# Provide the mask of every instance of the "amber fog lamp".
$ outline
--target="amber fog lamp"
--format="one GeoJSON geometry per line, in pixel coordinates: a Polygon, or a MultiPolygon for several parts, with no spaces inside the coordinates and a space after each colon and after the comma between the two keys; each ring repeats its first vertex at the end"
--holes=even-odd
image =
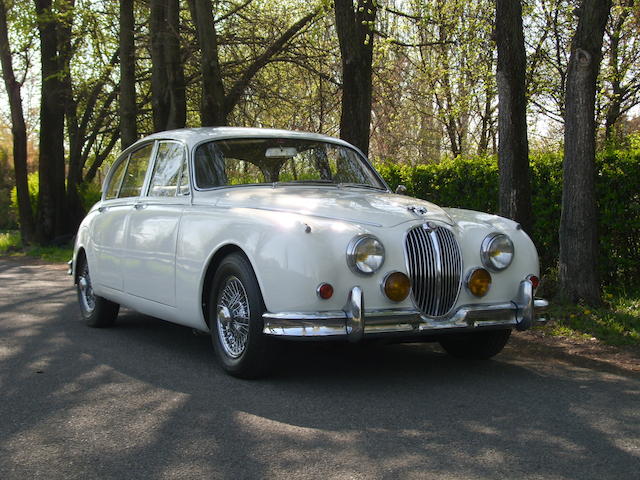
{"type": "Polygon", "coordinates": [[[333,296],[334,290],[331,284],[325,283],[323,283],[318,286],[317,291],[318,296],[323,299],[329,299],[333,296]]]}
{"type": "Polygon", "coordinates": [[[477,297],[481,297],[485,296],[488,292],[490,288],[492,280],[490,273],[486,269],[482,268],[476,268],[471,271],[468,276],[467,281],[467,288],[473,295],[477,297]]]}
{"type": "Polygon", "coordinates": [[[385,295],[391,300],[395,302],[400,302],[406,299],[410,292],[411,286],[411,282],[407,275],[401,272],[393,272],[386,275],[383,281],[383,290],[385,295]]]}

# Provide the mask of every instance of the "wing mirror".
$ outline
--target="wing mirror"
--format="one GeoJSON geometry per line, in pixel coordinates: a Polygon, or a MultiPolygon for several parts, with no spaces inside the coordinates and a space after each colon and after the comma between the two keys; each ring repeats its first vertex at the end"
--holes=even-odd
{"type": "Polygon", "coordinates": [[[407,187],[401,184],[399,185],[398,185],[395,191],[396,194],[402,195],[406,195],[407,193],[407,187]]]}

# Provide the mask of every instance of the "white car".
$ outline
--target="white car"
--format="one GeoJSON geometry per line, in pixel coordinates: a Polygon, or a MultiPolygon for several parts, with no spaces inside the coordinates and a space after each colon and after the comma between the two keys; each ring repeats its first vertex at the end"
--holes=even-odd
{"type": "Polygon", "coordinates": [[[539,275],[538,255],[532,241],[516,222],[493,215],[460,209],[445,209],[425,201],[393,193],[359,150],[340,139],[314,134],[279,130],[219,127],[175,130],[153,134],[132,145],[117,158],[104,182],[102,200],[93,206],[79,228],[70,272],[76,284],[82,314],[91,327],[113,325],[121,305],[155,317],[211,333],[217,357],[228,374],[252,378],[266,372],[277,339],[425,341],[437,341],[453,356],[488,359],[503,349],[513,328],[523,330],[542,322],[547,301],[533,298],[539,275]]]}

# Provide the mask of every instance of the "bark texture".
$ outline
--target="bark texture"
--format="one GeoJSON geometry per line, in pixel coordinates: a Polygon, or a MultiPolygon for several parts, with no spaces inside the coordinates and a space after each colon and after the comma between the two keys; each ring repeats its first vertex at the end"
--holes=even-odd
{"type": "Polygon", "coordinates": [[[342,109],[340,123],[340,137],[356,146],[366,154],[368,153],[371,116],[372,92],[372,61],[373,57],[374,25],[377,12],[377,3],[373,0],[359,0],[354,4],[353,0],[335,0],[335,8],[336,28],[341,53],[342,73],[342,109]]]}
{"type": "Polygon", "coordinates": [[[497,67],[497,77],[499,104],[498,126],[499,130],[499,144],[498,153],[500,180],[499,187],[499,207],[501,215],[519,222],[526,231],[531,231],[532,222],[531,194],[526,112],[526,91],[525,84],[526,60],[522,20],[522,10],[520,1],[508,0],[496,0],[496,38],[498,54],[497,67]]]}
{"type": "Polygon", "coordinates": [[[39,152],[39,205],[36,228],[38,243],[48,243],[56,237],[66,233],[65,190],[64,131],[65,97],[61,61],[58,50],[58,24],[56,15],[52,13],[52,0],[35,0],[40,41],[42,86],[41,95],[39,152]]]}
{"type": "Polygon", "coordinates": [[[189,0],[189,5],[196,28],[201,54],[200,61],[200,68],[202,79],[202,93],[200,105],[200,118],[202,126],[221,126],[226,124],[225,101],[225,93],[219,63],[217,35],[210,0],[189,0]]]}
{"type": "Polygon", "coordinates": [[[12,56],[8,39],[7,12],[4,0],[0,0],[0,64],[2,68],[3,78],[8,96],[10,110],[13,148],[13,158],[21,237],[24,244],[30,244],[34,239],[34,221],[28,189],[27,150],[27,133],[21,95],[21,84],[16,78],[13,67],[12,56]]]}
{"type": "Polygon", "coordinates": [[[137,115],[136,102],[135,76],[134,11],[134,0],[120,0],[119,46],[120,68],[120,92],[119,106],[121,147],[123,150],[132,144],[137,140],[137,126],[136,119],[137,115]]]}
{"type": "Polygon", "coordinates": [[[184,68],[180,53],[179,22],[179,0],[150,0],[150,20],[152,71],[151,82],[154,131],[159,131],[184,127],[186,123],[186,106],[184,68]]]}
{"type": "Polygon", "coordinates": [[[595,105],[596,83],[601,61],[601,53],[604,31],[611,7],[611,0],[583,0],[578,11],[578,25],[573,39],[567,77],[563,173],[564,177],[560,231],[560,246],[559,277],[561,294],[570,302],[582,301],[594,305],[601,303],[600,285],[597,266],[598,251],[597,210],[595,187],[595,146],[595,105]]]}

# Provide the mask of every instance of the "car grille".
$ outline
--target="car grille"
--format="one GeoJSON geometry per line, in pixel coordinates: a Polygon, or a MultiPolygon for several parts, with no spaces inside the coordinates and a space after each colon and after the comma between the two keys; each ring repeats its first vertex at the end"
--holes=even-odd
{"type": "Polygon", "coordinates": [[[456,240],[452,232],[444,227],[426,228],[421,225],[410,230],[407,235],[405,243],[406,256],[408,265],[408,272],[412,282],[412,294],[415,303],[426,316],[441,316],[449,312],[456,302],[461,284],[462,262],[460,250],[456,240]]]}

